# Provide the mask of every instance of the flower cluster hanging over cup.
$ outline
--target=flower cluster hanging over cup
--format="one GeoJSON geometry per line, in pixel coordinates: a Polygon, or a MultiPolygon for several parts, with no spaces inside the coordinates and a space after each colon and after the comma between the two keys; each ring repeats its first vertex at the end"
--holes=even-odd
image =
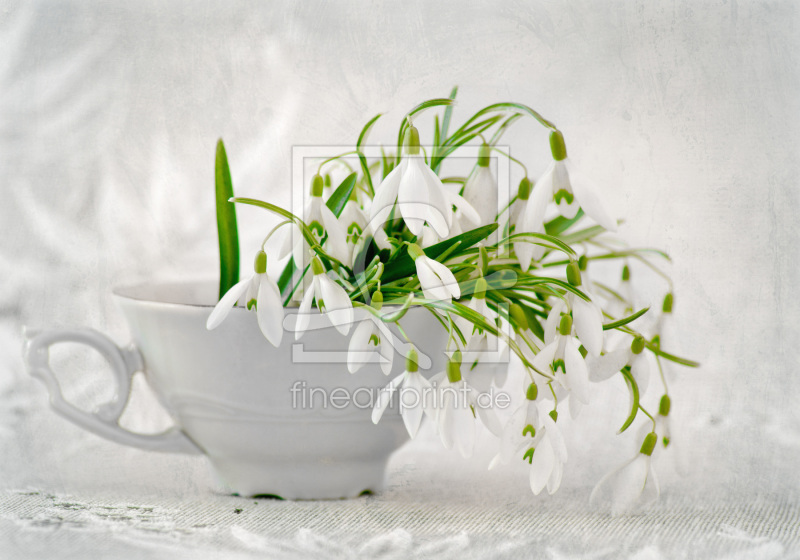
{"type": "Polygon", "coordinates": [[[268,235],[256,256],[253,275],[226,287],[206,326],[216,328],[237,303],[255,312],[265,339],[277,347],[285,337],[283,306],[299,306],[293,336],[298,340],[309,327],[313,306],[343,335],[350,335],[347,369],[354,374],[366,363],[377,361],[388,376],[398,352],[389,324],[403,337],[404,373],[390,380],[375,402],[372,419],[377,424],[398,392],[402,418],[411,437],[415,437],[425,414],[433,421],[445,447],[457,449],[465,457],[472,455],[479,423],[499,438],[499,451],[488,468],[514,460],[529,463],[532,493],[557,491],[568,454],[558,419],[564,408],[574,419],[594,397],[593,385],[621,375],[630,390],[631,402],[621,433],[641,418],[640,450],[620,468],[600,480],[591,499],[605,501],[617,512],[644,506],[660,494],[651,459],[671,444],[669,421],[671,404],[664,369],[667,361],[695,368],[697,364],[662,349],[664,323],[670,320],[673,304],[672,283],[651,258],[669,258],[657,250],[628,248],[612,235],[618,225],[604,202],[603,192],[569,159],[563,132],[531,108],[519,103],[499,103],[483,108],[451,132],[455,88],[449,98],[428,100],[411,110],[400,124],[397,144],[370,161],[363,143],[380,114],[366,123],[354,149],[319,163],[302,216],[261,200],[234,198],[230,201],[263,207],[284,219],[268,235]],[[413,332],[406,333],[401,322],[411,306],[425,306],[447,331],[447,369],[431,376],[423,375],[413,332]],[[549,164],[539,177],[530,176],[526,164],[497,143],[505,131],[530,117],[550,134],[549,164]],[[500,367],[491,348],[513,354],[526,373],[518,390],[522,403],[503,425],[493,410],[477,402],[482,389],[504,385],[507,367],[500,367]],[[638,309],[630,270],[638,266],[654,271],[663,278],[663,303],[658,310],[638,309]],[[492,168],[493,158],[518,165],[523,175],[515,192],[503,194],[492,168]],[[289,259],[278,279],[268,276],[266,245],[273,232],[285,231],[277,258],[289,259]],[[435,108],[443,113],[435,115],[430,145],[422,144],[415,122],[422,111],[435,108]],[[445,164],[476,144],[466,177],[443,173],[445,164]],[[358,159],[358,167],[334,189],[328,170],[350,157],[358,159]],[[598,263],[619,263],[615,282],[594,281],[590,273],[598,263]],[[654,408],[644,400],[653,362],[661,383],[654,408]],[[633,327],[644,314],[657,317],[646,333],[633,327]],[[402,393],[413,392],[417,398],[409,405],[402,393]]]}

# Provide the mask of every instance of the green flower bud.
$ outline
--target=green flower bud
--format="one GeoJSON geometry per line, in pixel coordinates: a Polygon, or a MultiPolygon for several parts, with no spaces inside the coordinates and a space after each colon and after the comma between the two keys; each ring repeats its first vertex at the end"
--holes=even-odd
{"type": "Polygon", "coordinates": [[[665,297],[662,307],[662,311],[665,313],[671,313],[673,306],[673,293],[668,293],[665,297]]]}
{"type": "Polygon", "coordinates": [[[531,383],[528,387],[526,393],[526,399],[531,401],[535,401],[538,396],[538,387],[535,383],[531,383]]]}
{"type": "Polygon", "coordinates": [[[579,265],[576,261],[571,261],[566,268],[566,273],[567,279],[570,284],[574,286],[580,286],[582,282],[579,265]]]}
{"type": "Polygon", "coordinates": [[[479,277],[476,281],[475,290],[473,296],[478,299],[485,299],[487,288],[488,290],[488,285],[486,281],[483,277],[479,277]]]}
{"type": "Polygon", "coordinates": [[[524,311],[521,305],[516,303],[512,303],[509,310],[510,315],[516,326],[520,330],[526,330],[529,325],[524,311]]]}
{"type": "Polygon", "coordinates": [[[489,260],[488,253],[485,247],[481,244],[478,245],[479,253],[479,267],[483,276],[487,275],[488,273],[489,260]]]}
{"type": "Polygon", "coordinates": [[[641,453],[648,456],[652,455],[652,453],[658,440],[657,434],[654,432],[649,432],[645,438],[641,447],[640,452],[641,453]]]}
{"type": "Polygon", "coordinates": [[[534,453],[534,448],[531,448],[527,450],[523,456],[523,460],[528,460],[529,464],[532,464],[532,460],[534,453]]]}
{"type": "Polygon", "coordinates": [[[266,273],[267,265],[267,255],[263,250],[259,250],[256,254],[254,265],[254,269],[256,274],[262,274],[266,273]]]}
{"type": "Polygon", "coordinates": [[[558,414],[557,410],[553,410],[549,412],[549,415],[555,423],[558,419],[558,414]]]}
{"type": "Polygon", "coordinates": [[[312,178],[311,187],[311,192],[312,196],[317,197],[321,197],[323,193],[323,188],[324,184],[323,179],[319,174],[315,174],[312,178]]]}
{"type": "Polygon", "coordinates": [[[314,275],[324,274],[325,270],[319,258],[315,256],[312,259],[311,263],[312,271],[314,275]]]}
{"type": "Polygon", "coordinates": [[[520,181],[518,189],[518,198],[521,200],[528,200],[533,186],[533,184],[530,179],[526,176],[520,181]]]}
{"type": "Polygon", "coordinates": [[[585,255],[581,255],[578,260],[578,267],[580,271],[584,271],[587,269],[588,263],[588,257],[585,255]]]}
{"type": "Polygon", "coordinates": [[[447,362],[446,371],[448,380],[452,383],[456,383],[462,379],[460,368],[460,363],[456,361],[451,360],[447,362]]]}
{"type": "Polygon", "coordinates": [[[628,266],[629,265],[625,265],[622,270],[622,281],[629,281],[630,279],[630,270],[628,266]]]}
{"type": "Polygon", "coordinates": [[[409,243],[407,246],[407,251],[412,260],[416,261],[420,257],[424,256],[424,252],[418,244],[414,243],[409,243]]]}
{"type": "Polygon", "coordinates": [[[419,360],[418,354],[413,345],[409,350],[406,356],[406,372],[417,372],[419,368],[418,364],[419,360]]]}
{"type": "Polygon", "coordinates": [[[659,414],[662,416],[668,416],[671,408],[671,400],[669,396],[665,394],[661,398],[659,406],[659,414]]]}
{"type": "Polygon", "coordinates": [[[571,316],[566,314],[562,316],[559,325],[559,333],[563,336],[568,336],[571,334],[573,321],[571,316]]]}
{"type": "Polygon", "coordinates": [[[331,186],[332,184],[332,180],[330,174],[326,173],[324,176],[324,186],[331,186]]]}
{"type": "Polygon", "coordinates": [[[567,158],[567,152],[563,135],[560,130],[555,130],[550,133],[550,145],[553,158],[557,161],[561,161],[567,158]]]}
{"type": "Polygon", "coordinates": [[[408,127],[405,140],[406,140],[407,153],[410,155],[416,155],[420,153],[420,142],[419,133],[416,127],[412,125],[408,127]]]}
{"type": "Polygon", "coordinates": [[[371,305],[374,309],[379,310],[382,308],[383,303],[384,299],[381,291],[377,290],[372,294],[371,305]]]}
{"type": "Polygon", "coordinates": [[[490,163],[490,156],[491,150],[490,146],[484,143],[479,149],[478,164],[479,167],[488,167],[490,163]]]}
{"type": "Polygon", "coordinates": [[[462,362],[462,354],[460,350],[456,350],[452,355],[450,359],[450,360],[459,364],[463,363],[462,362]]]}
{"type": "Polygon", "coordinates": [[[634,338],[631,344],[631,351],[636,355],[641,354],[645,347],[645,339],[640,335],[634,338]]]}

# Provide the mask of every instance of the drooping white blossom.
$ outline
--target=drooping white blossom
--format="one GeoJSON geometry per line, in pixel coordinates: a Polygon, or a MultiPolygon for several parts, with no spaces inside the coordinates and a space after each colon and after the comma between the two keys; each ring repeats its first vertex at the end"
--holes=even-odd
{"type": "Polygon", "coordinates": [[[655,471],[652,466],[652,455],[658,439],[656,432],[650,432],[644,439],[640,451],[620,466],[602,478],[592,491],[590,498],[590,504],[595,507],[608,510],[615,515],[634,511],[645,507],[655,501],[660,496],[660,489],[655,471]]]}
{"type": "Polygon", "coordinates": [[[453,298],[460,298],[460,288],[453,274],[447,266],[426,256],[418,245],[411,243],[408,246],[408,253],[414,261],[417,275],[425,298],[435,300],[445,300],[449,301],[453,298]]]}
{"type": "MultiPolygon", "coordinates": [[[[388,375],[391,371],[394,357],[393,336],[387,325],[371,313],[361,310],[361,318],[352,335],[348,350],[348,368],[351,373],[356,373],[376,352],[381,357],[380,366],[384,374],[388,375]]],[[[381,292],[374,292],[372,306],[379,310],[383,300],[381,292]]]]}
{"type": "Polygon", "coordinates": [[[419,371],[417,351],[412,347],[409,351],[406,358],[406,368],[404,372],[392,380],[379,394],[372,413],[372,420],[376,425],[380,420],[391,402],[393,394],[399,389],[399,405],[400,413],[407,431],[412,439],[417,435],[424,413],[433,414],[431,407],[431,384],[419,371]]]}
{"type": "Polygon", "coordinates": [[[298,311],[295,329],[295,338],[298,339],[305,333],[310,321],[312,303],[315,299],[318,309],[326,315],[334,327],[343,335],[347,334],[353,321],[353,310],[350,298],[342,287],[327,276],[321,263],[318,258],[314,257],[311,264],[313,278],[305,292],[298,311]]]}

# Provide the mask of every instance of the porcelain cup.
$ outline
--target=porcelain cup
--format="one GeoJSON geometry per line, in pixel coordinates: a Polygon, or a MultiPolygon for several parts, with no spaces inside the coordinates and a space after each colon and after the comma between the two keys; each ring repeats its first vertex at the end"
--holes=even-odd
{"type": "MultiPolygon", "coordinates": [[[[101,333],[88,328],[27,331],[25,357],[29,373],[46,383],[52,408],[63,417],[100,436],[122,444],[153,451],[204,454],[229,490],[244,496],[272,495],[290,499],[349,498],[384,488],[386,465],[390,455],[408,439],[397,405],[389,408],[378,425],[372,424],[370,399],[404,368],[404,354],[396,353],[390,376],[383,375],[378,363],[367,363],[354,374],[349,373],[346,362],[349,339],[329,325],[310,330],[297,342],[293,332],[285,332],[281,346],[273,347],[260,333],[255,314],[237,306],[216,330],[206,330],[206,321],[216,299],[216,287],[211,283],[132,286],[118,289],[113,293],[129,325],[133,341],[123,348],[101,333]],[[115,398],[88,414],[66,401],[49,363],[48,347],[61,342],[81,342],[99,351],[110,364],[117,383],[115,398]],[[174,422],[174,427],[158,435],[135,434],[118,425],[130,394],[132,374],[141,371],[174,422]]],[[[444,370],[446,332],[427,309],[411,308],[402,321],[405,331],[412,335],[421,355],[420,366],[434,372],[444,370]]],[[[295,310],[287,307],[285,325],[291,326],[295,310]]],[[[398,350],[402,352],[402,343],[395,337],[398,350]]],[[[312,326],[325,320],[319,315],[312,326]]]]}

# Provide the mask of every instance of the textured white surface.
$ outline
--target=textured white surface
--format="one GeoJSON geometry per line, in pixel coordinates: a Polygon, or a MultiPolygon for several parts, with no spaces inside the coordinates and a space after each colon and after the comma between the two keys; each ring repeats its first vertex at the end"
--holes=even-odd
{"type": "MultiPolygon", "coordinates": [[[[48,558],[57,547],[64,557],[107,556],[246,557],[280,550],[295,557],[326,538],[331,556],[366,555],[361,546],[418,552],[425,546],[462,547],[459,558],[486,551],[513,557],[515,545],[538,557],[786,557],[797,545],[800,436],[798,346],[798,146],[800,142],[800,15],[794,2],[485,2],[453,6],[415,2],[363,4],[204,2],[12,2],[0,1],[0,312],[4,313],[0,381],[0,484],[3,495],[0,547],[48,558]],[[652,515],[604,523],[585,509],[589,486],[620,457],[609,447],[621,413],[595,410],[572,428],[564,491],[554,498],[531,497],[521,468],[485,474],[485,462],[465,463],[437,448],[429,433],[394,456],[388,493],[351,503],[299,504],[268,502],[244,506],[218,494],[202,460],[151,454],[117,447],[76,430],[47,411],[43,390],[22,372],[20,325],[80,324],[106,330],[120,342],[128,339],[120,314],[111,305],[109,286],[146,279],[209,276],[216,264],[212,196],[214,143],[220,135],[226,140],[237,192],[288,204],[292,146],[352,144],[363,121],[385,111],[371,138],[389,140],[404,111],[423,98],[446,95],[453,84],[462,86],[456,118],[498,99],[519,100],[537,108],[565,132],[571,156],[603,186],[626,223],[620,233],[633,245],[663,247],[673,255],[676,290],[676,350],[704,362],[701,370],[672,370],[673,403],[688,474],[679,477],[669,463],[660,467],[667,495],[652,515]],[[136,515],[116,515],[130,505],[136,515]],[[246,510],[232,521],[235,506],[246,510]]],[[[85,406],[109,396],[102,374],[82,374],[76,366],[96,365],[96,356],[63,354],[74,399],[85,406]]],[[[508,137],[531,169],[544,169],[547,137],[530,124],[508,137]]],[[[127,420],[131,426],[154,431],[166,422],[142,391],[127,420]]],[[[250,255],[268,226],[262,213],[239,211],[244,253],[250,255]]],[[[625,394],[613,387],[606,392],[613,402],[624,403],[625,394]]],[[[487,439],[484,460],[495,451],[487,439]]]]}

